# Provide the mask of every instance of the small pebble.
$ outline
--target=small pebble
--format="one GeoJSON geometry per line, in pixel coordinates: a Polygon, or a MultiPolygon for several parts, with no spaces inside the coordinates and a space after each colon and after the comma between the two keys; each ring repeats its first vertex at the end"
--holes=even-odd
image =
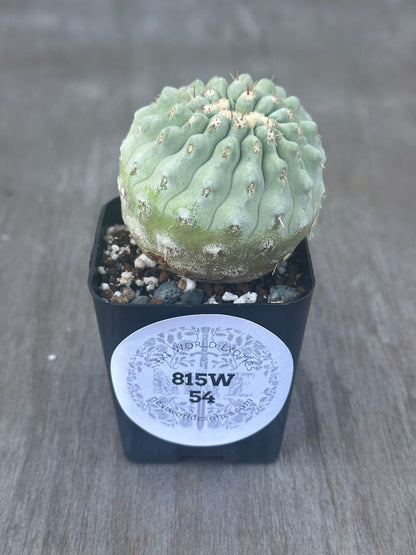
{"type": "Polygon", "coordinates": [[[119,295],[115,294],[120,292],[116,292],[110,299],[110,301],[115,303],[122,304],[126,304],[129,302],[127,298],[123,295],[119,295]]]}
{"type": "Polygon", "coordinates": [[[203,283],[203,287],[205,294],[208,298],[212,297],[214,292],[212,287],[209,283],[205,283],[204,285],[203,283]]]}
{"type": "Polygon", "coordinates": [[[159,276],[159,283],[163,283],[167,281],[168,281],[168,273],[166,271],[162,271],[159,276]]]}
{"type": "Polygon", "coordinates": [[[151,277],[144,277],[144,283],[146,286],[146,290],[149,292],[154,291],[156,287],[158,284],[158,278],[154,276],[149,276],[151,277]]]}
{"type": "Polygon", "coordinates": [[[100,275],[105,275],[106,273],[106,271],[104,267],[102,266],[98,266],[97,270],[100,275]]]}
{"type": "Polygon", "coordinates": [[[259,284],[257,284],[255,288],[258,295],[258,298],[267,298],[267,294],[268,292],[266,288],[259,284]]]}
{"type": "Polygon", "coordinates": [[[238,299],[238,295],[236,295],[228,291],[226,291],[222,296],[222,300],[225,302],[234,302],[238,299]]]}
{"type": "Polygon", "coordinates": [[[211,296],[207,301],[206,304],[219,304],[216,300],[215,295],[211,296]]]}
{"type": "Polygon", "coordinates": [[[138,268],[144,269],[145,268],[153,268],[155,267],[157,263],[143,253],[137,257],[134,262],[134,266],[138,268]]]}
{"type": "Polygon", "coordinates": [[[121,276],[118,280],[118,284],[121,285],[130,285],[133,277],[132,272],[123,272],[122,271],[121,276]]]}
{"type": "Polygon", "coordinates": [[[173,280],[169,280],[168,282],[162,283],[154,293],[154,298],[162,300],[165,304],[173,304],[179,300],[183,292],[178,288],[176,284],[173,280]]]}
{"type": "Polygon", "coordinates": [[[184,292],[181,299],[182,304],[189,305],[197,305],[202,303],[204,295],[204,291],[202,289],[196,288],[195,289],[187,291],[184,292]]]}
{"type": "Polygon", "coordinates": [[[124,287],[121,291],[123,297],[127,298],[128,302],[129,301],[135,297],[135,294],[133,290],[129,287],[124,287]]]}
{"type": "Polygon", "coordinates": [[[182,278],[180,278],[177,284],[177,287],[182,290],[184,291],[186,287],[186,283],[184,279],[182,278]]]}
{"type": "Polygon", "coordinates": [[[222,295],[225,291],[225,286],[222,284],[215,284],[214,287],[214,292],[218,295],[222,295]]]}
{"type": "Polygon", "coordinates": [[[245,294],[249,292],[250,290],[250,285],[247,283],[240,283],[242,284],[237,284],[237,290],[243,294],[245,294]]]}
{"type": "Polygon", "coordinates": [[[182,277],[179,281],[177,285],[177,287],[185,291],[190,291],[196,288],[196,281],[186,277],[182,277]]]}
{"type": "Polygon", "coordinates": [[[300,295],[299,291],[293,287],[288,286],[284,285],[278,285],[270,287],[270,293],[268,297],[268,303],[283,303],[292,301],[299,297],[300,295]]]}
{"type": "Polygon", "coordinates": [[[256,302],[257,300],[257,293],[255,292],[249,292],[237,298],[234,302],[234,304],[252,304],[256,302]]]}
{"type": "Polygon", "coordinates": [[[130,304],[141,305],[150,303],[150,297],[146,295],[137,295],[139,296],[135,296],[130,302],[130,304]]]}

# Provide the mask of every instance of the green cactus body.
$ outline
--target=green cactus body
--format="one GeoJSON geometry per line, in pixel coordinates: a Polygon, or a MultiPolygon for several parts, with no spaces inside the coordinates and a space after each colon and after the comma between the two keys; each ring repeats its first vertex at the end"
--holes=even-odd
{"type": "Polygon", "coordinates": [[[121,147],[119,186],[123,218],[132,235],[144,252],[178,274],[204,281],[240,282],[252,280],[270,271],[290,254],[311,229],[317,219],[324,195],[322,171],[326,157],[315,124],[295,96],[287,97],[284,89],[265,78],[255,83],[248,74],[242,74],[230,84],[222,77],[213,77],[206,85],[199,80],[179,89],[166,87],[154,103],[136,112],[132,126],[121,147]]]}

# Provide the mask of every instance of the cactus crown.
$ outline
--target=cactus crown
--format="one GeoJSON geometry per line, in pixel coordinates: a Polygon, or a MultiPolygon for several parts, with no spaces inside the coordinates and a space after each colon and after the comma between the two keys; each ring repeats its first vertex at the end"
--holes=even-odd
{"type": "Polygon", "coordinates": [[[325,157],[316,125],[295,96],[287,97],[284,89],[267,78],[254,83],[249,74],[238,75],[230,84],[223,77],[214,77],[205,84],[199,80],[179,89],[166,86],[155,102],[137,111],[131,128],[121,147],[119,187],[124,221],[138,244],[145,253],[179,274],[200,280],[231,282],[249,281],[272,270],[275,265],[289,255],[310,230],[317,218],[324,195],[322,175],[325,157]]]}

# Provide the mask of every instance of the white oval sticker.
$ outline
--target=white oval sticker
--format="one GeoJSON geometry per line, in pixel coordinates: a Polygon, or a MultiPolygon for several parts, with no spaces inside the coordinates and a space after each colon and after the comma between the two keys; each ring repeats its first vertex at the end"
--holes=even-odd
{"type": "Polygon", "coordinates": [[[116,396],[123,410],[130,419],[147,432],[166,441],[189,446],[216,446],[235,442],[256,433],[272,421],[281,410],[288,396],[293,376],[293,359],[286,344],[270,331],[251,321],[233,316],[217,314],[197,314],[166,319],[139,329],[123,340],[114,351],[111,361],[111,374],[116,396]]]}

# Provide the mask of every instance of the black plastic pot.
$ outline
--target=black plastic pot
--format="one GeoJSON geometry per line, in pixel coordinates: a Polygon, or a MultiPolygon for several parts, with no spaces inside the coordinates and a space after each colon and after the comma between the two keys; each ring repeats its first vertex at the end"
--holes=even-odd
{"type": "MultiPolygon", "coordinates": [[[[269,462],[275,460],[279,453],[286,421],[293,382],[291,376],[287,394],[281,408],[271,421],[249,435],[228,443],[223,441],[219,444],[197,445],[188,443],[186,436],[191,425],[183,423],[179,441],[176,433],[174,442],[170,440],[168,424],[163,439],[159,435],[146,430],[126,414],[119,402],[111,375],[111,361],[114,351],[127,337],[149,325],[154,324],[150,329],[156,337],[159,324],[166,326],[165,320],[181,316],[200,315],[217,315],[220,322],[222,316],[233,316],[250,322],[281,340],[291,353],[294,373],[298,360],[315,282],[306,238],[296,249],[296,254],[302,261],[302,270],[307,288],[306,294],[294,301],[282,304],[233,304],[188,306],[179,304],[169,305],[138,305],[109,303],[96,293],[100,282],[98,268],[104,232],[110,226],[122,223],[120,201],[116,198],[105,205],[100,214],[90,262],[88,285],[93,299],[106,363],[113,395],[115,408],[125,455],[131,460],[138,462],[169,462],[192,458],[219,458],[232,462],[269,462]]],[[[172,412],[166,400],[166,407],[157,400],[159,410],[172,412]]],[[[193,390],[194,400],[198,401],[197,385],[193,390]]],[[[201,406],[210,400],[208,396],[197,404],[201,406]]],[[[231,424],[237,426],[244,431],[244,422],[231,424]]],[[[213,435],[221,424],[217,421],[212,431],[213,435]]],[[[190,369],[184,368],[182,374],[186,376],[190,369]]],[[[245,341],[252,336],[245,334],[245,341]]],[[[210,376],[209,371],[202,376],[210,376]]],[[[151,368],[143,370],[152,372],[151,368]]]]}

